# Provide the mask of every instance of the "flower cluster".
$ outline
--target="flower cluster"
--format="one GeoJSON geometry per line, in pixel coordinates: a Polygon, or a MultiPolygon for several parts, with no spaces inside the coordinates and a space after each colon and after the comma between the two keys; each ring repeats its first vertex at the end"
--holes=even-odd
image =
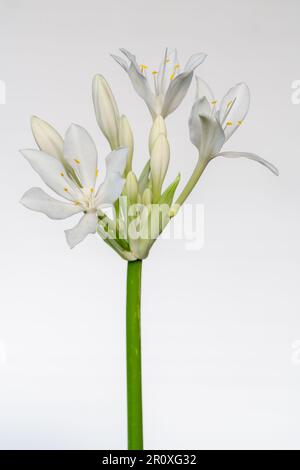
{"type": "Polygon", "coordinates": [[[253,153],[222,151],[223,145],[243,123],[249,109],[250,95],[247,85],[242,82],[230,89],[219,103],[207,83],[196,76],[196,98],[192,108],[189,120],[190,139],[198,151],[198,159],[193,172],[174,203],[174,196],[180,181],[179,175],[169,186],[163,188],[170,160],[170,150],[165,118],[177,109],[184,98],[191,84],[195,70],[207,57],[201,53],[192,55],[182,71],[175,51],[166,50],[158,70],[152,70],[137,61],[136,57],[124,49],[120,49],[126,59],[113,55],[118,64],[126,71],[135,90],[146,103],[153,120],[149,135],[149,158],[138,178],[132,169],[134,142],[132,130],[126,116],[120,114],[115,98],[106,80],[100,74],[94,77],[92,89],[95,114],[100,129],[110,145],[111,152],[106,158],[106,174],[102,183],[97,187],[98,171],[98,154],[95,144],[86,130],[79,125],[71,124],[63,138],[51,125],[37,117],[32,118],[32,131],[39,150],[26,149],[21,152],[45,183],[65,201],[51,197],[40,188],[32,188],[25,193],[21,201],[27,208],[41,212],[53,219],[63,219],[79,213],[84,213],[74,228],[65,231],[68,244],[72,248],[80,242],[89,234],[97,232],[121,257],[129,261],[146,258],[153,243],[181,206],[195,186],[208,163],[217,156],[234,158],[245,157],[256,161],[278,175],[277,169],[270,163],[253,153]],[[107,207],[113,207],[112,216],[107,213],[107,207]]]}

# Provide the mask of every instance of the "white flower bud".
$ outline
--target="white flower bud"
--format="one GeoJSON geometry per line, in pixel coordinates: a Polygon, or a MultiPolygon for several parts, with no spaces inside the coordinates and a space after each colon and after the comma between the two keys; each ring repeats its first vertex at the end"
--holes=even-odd
{"type": "Polygon", "coordinates": [[[126,181],[126,193],[129,200],[131,204],[137,202],[138,192],[138,184],[136,176],[132,171],[130,171],[127,176],[126,181]]]}
{"type": "Polygon", "coordinates": [[[51,155],[59,160],[63,160],[63,150],[64,142],[62,138],[58,132],[49,124],[41,119],[35,116],[31,117],[31,127],[33,135],[38,146],[42,151],[50,155],[51,155]]]}
{"type": "Polygon", "coordinates": [[[125,173],[126,175],[130,170],[131,172],[132,163],[133,151],[134,147],[134,143],[133,134],[130,125],[126,116],[122,115],[120,118],[119,127],[119,143],[120,147],[124,147],[128,149],[128,153],[126,166],[125,173]]]}
{"type": "Polygon", "coordinates": [[[157,139],[160,134],[164,134],[166,138],[167,136],[167,131],[164,119],[160,116],[161,115],[157,116],[153,123],[150,133],[149,138],[149,150],[150,156],[154,144],[156,139],[157,139]]]}
{"type": "Polygon", "coordinates": [[[150,163],[151,167],[151,176],[153,196],[153,201],[157,202],[161,194],[161,190],[163,182],[165,178],[169,163],[170,155],[170,150],[168,140],[164,134],[160,134],[155,141],[152,148],[151,153],[150,163]]]}
{"type": "Polygon", "coordinates": [[[93,101],[97,122],[100,128],[110,145],[112,150],[119,148],[119,120],[120,118],[118,108],[115,99],[107,82],[101,75],[96,75],[93,80],[93,101]]]}
{"type": "Polygon", "coordinates": [[[143,191],[142,201],[144,205],[150,205],[152,202],[152,192],[150,188],[146,188],[144,192],[143,191]]]}

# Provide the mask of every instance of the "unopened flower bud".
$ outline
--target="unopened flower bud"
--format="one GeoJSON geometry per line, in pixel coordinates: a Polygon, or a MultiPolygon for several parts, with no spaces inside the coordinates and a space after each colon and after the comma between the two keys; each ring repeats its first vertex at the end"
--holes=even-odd
{"type": "Polygon", "coordinates": [[[153,201],[157,202],[161,194],[161,190],[163,182],[165,178],[169,163],[170,155],[170,150],[168,140],[164,134],[160,134],[155,141],[151,153],[150,163],[151,167],[151,176],[153,197],[153,201]]]}
{"type": "Polygon", "coordinates": [[[117,149],[119,146],[119,120],[120,118],[118,108],[115,99],[107,82],[101,75],[96,75],[93,80],[93,101],[97,122],[101,130],[108,141],[112,149],[117,149]]]}
{"type": "Polygon", "coordinates": [[[128,154],[125,172],[126,176],[130,170],[131,172],[134,145],[133,134],[130,125],[126,116],[122,115],[120,118],[119,127],[119,143],[120,147],[124,147],[128,149],[128,154]]]}
{"type": "Polygon", "coordinates": [[[150,205],[152,202],[152,192],[150,188],[146,188],[144,192],[142,197],[142,201],[144,205],[150,205]]]}
{"type": "Polygon", "coordinates": [[[167,138],[167,131],[164,119],[160,115],[155,118],[155,119],[152,126],[149,137],[149,150],[150,156],[154,144],[159,135],[162,134],[166,136],[167,138]]]}
{"type": "Polygon", "coordinates": [[[31,120],[31,127],[33,135],[38,146],[42,151],[60,160],[63,160],[63,149],[64,143],[62,138],[58,132],[49,124],[45,121],[35,116],[33,116],[31,120]]]}
{"type": "Polygon", "coordinates": [[[127,176],[126,181],[126,193],[129,200],[131,204],[137,202],[138,192],[138,184],[136,176],[132,171],[130,171],[127,176]]]}

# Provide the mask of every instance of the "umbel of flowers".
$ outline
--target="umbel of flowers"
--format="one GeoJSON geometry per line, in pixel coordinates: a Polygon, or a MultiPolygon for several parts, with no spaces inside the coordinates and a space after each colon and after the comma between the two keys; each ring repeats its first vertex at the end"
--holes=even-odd
{"type": "Polygon", "coordinates": [[[246,83],[239,83],[231,88],[220,101],[216,98],[208,84],[196,76],[196,96],[188,120],[190,140],[196,149],[196,161],[194,169],[188,180],[181,184],[179,172],[175,180],[166,184],[168,169],[171,156],[166,118],[177,109],[185,97],[193,79],[195,69],[206,59],[205,53],[193,54],[182,69],[175,50],[165,52],[158,68],[152,70],[144,63],[138,62],[135,56],[126,50],[121,48],[122,56],[112,56],[127,74],[135,91],[144,101],[152,117],[152,121],[145,153],[146,157],[141,174],[137,175],[133,167],[134,141],[132,129],[125,115],[120,114],[115,98],[109,85],[102,75],[96,75],[93,80],[92,89],[93,103],[97,122],[110,147],[110,152],[106,158],[106,174],[104,178],[98,168],[98,151],[89,133],[79,125],[71,124],[63,138],[54,127],[38,117],[33,117],[31,123],[32,130],[38,149],[27,149],[20,151],[43,181],[60,199],[54,198],[38,187],[30,188],[21,199],[22,204],[32,210],[44,213],[51,219],[64,219],[80,213],[80,219],[74,227],[65,231],[68,244],[72,248],[85,239],[87,235],[96,233],[128,263],[127,290],[127,390],[128,412],[128,449],[139,449],[143,448],[142,419],[140,314],[141,261],[147,257],[153,244],[165,227],[176,214],[195,186],[210,161],[219,156],[233,158],[245,157],[263,165],[277,175],[277,170],[273,165],[254,153],[223,150],[223,146],[242,125],[248,112],[250,100],[250,93],[246,83]],[[100,173],[102,182],[98,184],[100,173]]]}

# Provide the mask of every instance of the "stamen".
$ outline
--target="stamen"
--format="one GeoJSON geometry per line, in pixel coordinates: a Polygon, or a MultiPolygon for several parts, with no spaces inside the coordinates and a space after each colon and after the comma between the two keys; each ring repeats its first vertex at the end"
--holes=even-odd
{"type": "Polygon", "coordinates": [[[229,101],[227,104],[227,108],[231,106],[233,103],[233,101],[229,101]]]}
{"type": "Polygon", "coordinates": [[[99,169],[97,167],[95,174],[96,172],[96,177],[98,177],[99,173],[99,169]]]}
{"type": "Polygon", "coordinates": [[[64,191],[67,192],[68,192],[68,188],[64,187],[64,191]]]}
{"type": "Polygon", "coordinates": [[[76,164],[80,164],[80,160],[76,159],[74,159],[74,161],[76,164]]]}
{"type": "Polygon", "coordinates": [[[241,126],[243,122],[244,121],[238,121],[237,124],[239,126],[241,126]]]}
{"type": "Polygon", "coordinates": [[[142,73],[149,67],[144,64],[141,64],[140,67],[142,73]]]}
{"type": "Polygon", "coordinates": [[[173,72],[170,77],[171,82],[173,80],[175,76],[175,72],[173,72]]]}
{"type": "Polygon", "coordinates": [[[217,103],[217,100],[213,100],[212,102],[211,100],[211,103],[214,107],[217,103]]]}
{"type": "Polygon", "coordinates": [[[94,192],[94,188],[90,188],[90,192],[93,193],[94,192]]]}
{"type": "Polygon", "coordinates": [[[179,68],[180,68],[180,64],[176,64],[174,67],[175,70],[179,68]]]}
{"type": "Polygon", "coordinates": [[[154,70],[152,72],[153,76],[154,75],[158,74],[158,71],[154,70]]]}
{"type": "Polygon", "coordinates": [[[230,126],[229,127],[233,125],[232,121],[227,121],[226,124],[226,126],[230,126]]]}
{"type": "Polygon", "coordinates": [[[63,172],[62,173],[61,171],[60,176],[64,177],[65,176],[63,172]]]}

